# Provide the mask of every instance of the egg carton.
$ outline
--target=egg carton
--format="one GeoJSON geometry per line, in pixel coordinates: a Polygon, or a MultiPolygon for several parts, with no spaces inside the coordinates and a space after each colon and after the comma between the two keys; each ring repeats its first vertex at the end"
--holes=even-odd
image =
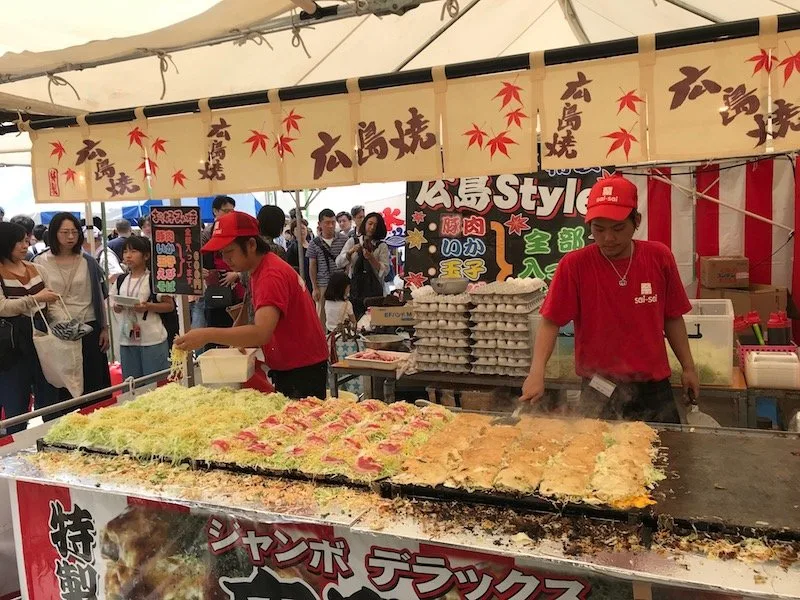
{"type": "Polygon", "coordinates": [[[529,333],[529,324],[526,322],[511,323],[513,322],[499,322],[490,321],[486,322],[481,322],[477,323],[472,327],[472,331],[497,332],[512,332],[529,333]]]}
{"type": "Polygon", "coordinates": [[[422,361],[423,362],[417,361],[417,367],[418,371],[429,371],[453,373],[465,374],[469,373],[473,370],[470,365],[458,365],[446,364],[422,361]]]}
{"type": "Polygon", "coordinates": [[[419,346],[418,344],[414,346],[418,353],[425,354],[450,355],[454,356],[471,357],[471,348],[468,346],[462,347],[458,347],[450,345],[445,346],[443,345],[432,346],[426,345],[419,346]]]}
{"type": "Polygon", "coordinates": [[[473,364],[480,366],[496,366],[506,368],[530,368],[530,358],[517,358],[499,357],[493,356],[495,357],[477,357],[473,364]]]}
{"type": "Polygon", "coordinates": [[[414,343],[415,347],[436,348],[456,348],[469,350],[472,344],[471,339],[465,338],[459,339],[435,337],[418,337],[414,343]]]}
{"type": "Polygon", "coordinates": [[[466,305],[472,300],[468,293],[456,294],[430,294],[417,297],[412,291],[412,297],[415,305],[430,304],[434,303],[448,305],[457,305],[461,304],[466,305]]]}
{"type": "Polygon", "coordinates": [[[510,376],[515,377],[527,377],[529,370],[526,368],[504,367],[480,365],[472,365],[472,373],[477,374],[486,375],[510,376]]]}
{"type": "Polygon", "coordinates": [[[532,354],[530,350],[515,350],[503,349],[499,350],[495,348],[472,348],[472,355],[477,358],[492,357],[501,358],[499,357],[510,358],[525,358],[530,360],[532,354]]]}
{"type": "Polygon", "coordinates": [[[512,296],[516,297],[526,295],[545,292],[547,288],[546,284],[542,279],[536,278],[511,278],[501,282],[493,282],[481,287],[474,288],[470,293],[471,298],[482,298],[488,296],[512,296]]]}
{"type": "Polygon", "coordinates": [[[488,322],[501,322],[524,323],[528,323],[530,315],[528,314],[502,314],[494,312],[492,313],[480,313],[472,312],[469,318],[473,323],[488,322]]]}
{"type": "Polygon", "coordinates": [[[523,303],[507,303],[502,301],[498,303],[491,302],[487,303],[477,303],[471,312],[474,314],[478,313],[517,314],[527,315],[535,311],[540,307],[540,303],[533,302],[523,303]]]}
{"type": "Polygon", "coordinates": [[[530,337],[527,337],[522,339],[498,339],[497,342],[496,348],[502,350],[517,350],[530,352],[532,348],[530,337]]]}
{"type": "Polygon", "coordinates": [[[435,320],[443,320],[448,321],[452,320],[457,321],[467,321],[471,319],[471,313],[468,311],[457,313],[444,313],[436,311],[438,312],[419,313],[415,312],[414,317],[417,322],[435,320]]]}
{"type": "Polygon", "coordinates": [[[443,319],[438,319],[440,320],[421,321],[415,324],[415,329],[422,330],[436,331],[441,330],[470,330],[470,325],[469,321],[463,320],[459,321],[455,320],[450,321],[443,319]]]}
{"type": "Polygon", "coordinates": [[[530,331],[516,331],[511,332],[497,331],[479,330],[474,327],[471,332],[471,337],[474,341],[489,340],[497,341],[498,339],[513,340],[530,340],[530,331]]]}
{"type": "Polygon", "coordinates": [[[422,354],[418,356],[418,361],[434,363],[440,363],[444,365],[470,365],[472,361],[469,355],[464,356],[441,354],[443,355],[435,354],[422,354]]]}
{"type": "Polygon", "coordinates": [[[430,339],[435,338],[439,340],[439,345],[444,345],[453,343],[454,341],[458,342],[462,342],[469,345],[472,340],[468,332],[459,330],[460,331],[431,331],[415,332],[415,336],[417,339],[426,338],[430,339]]]}
{"type": "Polygon", "coordinates": [[[473,305],[469,304],[445,305],[438,303],[430,303],[413,307],[414,312],[421,315],[434,313],[451,314],[460,314],[467,313],[471,310],[473,305]]]}

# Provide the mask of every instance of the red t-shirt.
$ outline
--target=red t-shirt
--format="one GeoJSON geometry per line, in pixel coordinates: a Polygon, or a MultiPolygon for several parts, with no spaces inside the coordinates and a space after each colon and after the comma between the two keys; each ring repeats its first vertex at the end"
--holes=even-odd
{"type": "Polygon", "coordinates": [[[266,362],[272,370],[285,371],[320,363],[328,359],[328,348],[325,335],[313,301],[305,286],[296,271],[281,258],[270,252],[264,256],[257,268],[251,274],[252,303],[255,311],[262,307],[274,306],[282,313],[270,341],[263,347],[266,362]]]}
{"type": "MultiPolygon", "coordinates": [[[[574,320],[575,335],[576,373],[583,378],[598,374],[622,381],[655,381],[669,378],[671,371],[667,357],[664,335],[664,320],[681,316],[692,310],[673,256],[667,247],[658,242],[636,241],[626,287],[618,286],[619,277],[595,244],[573,252],[562,257],[540,313],[560,326],[574,320]]],[[[628,266],[629,258],[613,261],[622,276],[628,266]]]]}

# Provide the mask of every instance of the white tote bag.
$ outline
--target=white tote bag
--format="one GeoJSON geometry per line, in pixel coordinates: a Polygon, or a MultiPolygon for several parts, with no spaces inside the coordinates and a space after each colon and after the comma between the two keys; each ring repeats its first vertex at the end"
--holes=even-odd
{"type": "Polygon", "coordinates": [[[82,395],[84,388],[82,346],[82,340],[70,341],[62,340],[54,335],[47,320],[42,311],[41,307],[37,303],[37,312],[41,315],[48,332],[41,332],[35,326],[34,320],[35,312],[31,317],[33,333],[33,341],[45,379],[56,388],[66,388],[74,398],[82,395]]]}

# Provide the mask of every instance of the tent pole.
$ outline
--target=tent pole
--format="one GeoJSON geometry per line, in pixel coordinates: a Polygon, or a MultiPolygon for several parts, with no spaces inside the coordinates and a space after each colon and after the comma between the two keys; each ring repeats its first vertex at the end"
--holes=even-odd
{"type": "MultiPolygon", "coordinates": [[[[655,34],[656,50],[677,48],[698,44],[758,36],[760,27],[758,19],[748,19],[655,34]]],[[[544,65],[554,65],[636,54],[639,50],[636,36],[622,39],[544,51],[544,65]]],[[[529,53],[449,65],[445,69],[446,77],[451,80],[480,75],[530,69],[529,53]]],[[[431,67],[400,72],[359,78],[358,83],[362,92],[415,84],[429,83],[433,81],[431,67]]],[[[283,102],[348,93],[346,80],[331,81],[279,89],[279,98],[283,102]]],[[[211,110],[269,103],[266,90],[214,97],[207,100],[211,110]]],[[[198,99],[145,106],[143,110],[146,117],[174,115],[199,111],[198,99]]],[[[93,125],[125,122],[135,120],[134,107],[86,114],[86,124],[93,125]]],[[[32,130],[77,126],[76,117],[57,117],[28,122],[32,130]]],[[[778,15],[778,32],[800,30],[800,12],[778,15]]],[[[18,132],[18,127],[15,122],[0,127],[0,135],[18,132]]]]}
{"type": "Polygon", "coordinates": [[[298,266],[299,274],[303,282],[305,282],[305,269],[304,260],[305,250],[303,244],[305,240],[301,239],[302,223],[303,217],[300,199],[300,191],[295,189],[294,194],[296,213],[296,221],[295,236],[298,243],[298,266]]]}
{"type": "MultiPolygon", "coordinates": [[[[104,263],[103,267],[107,277],[109,277],[108,250],[107,222],[106,209],[106,203],[101,201],[101,219],[103,224],[102,235],[103,253],[104,263]]],[[[106,299],[106,305],[107,315],[106,322],[108,323],[109,339],[110,343],[109,346],[112,362],[116,361],[114,342],[113,312],[111,306],[111,300],[110,295],[106,299]]]]}

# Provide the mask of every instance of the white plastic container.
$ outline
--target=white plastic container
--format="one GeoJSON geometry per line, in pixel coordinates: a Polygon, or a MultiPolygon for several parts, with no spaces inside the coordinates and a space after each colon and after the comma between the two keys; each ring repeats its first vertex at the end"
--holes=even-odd
{"type": "Polygon", "coordinates": [[[748,354],[744,367],[747,383],[749,387],[777,389],[800,389],[800,360],[795,352],[767,352],[753,351],[748,354]]]}
{"type": "MultiPolygon", "coordinates": [[[[733,346],[734,340],[733,327],[734,313],[731,299],[691,299],[692,311],[684,316],[692,354],[701,384],[708,385],[730,385],[733,380],[733,346]]],[[[673,379],[680,380],[681,366],[665,338],[669,360],[673,373],[673,379]]]]}
{"type": "Polygon", "coordinates": [[[207,351],[200,355],[199,360],[203,384],[232,383],[244,383],[254,376],[255,369],[255,357],[256,349],[247,349],[243,355],[237,348],[216,348],[207,351]]]}

